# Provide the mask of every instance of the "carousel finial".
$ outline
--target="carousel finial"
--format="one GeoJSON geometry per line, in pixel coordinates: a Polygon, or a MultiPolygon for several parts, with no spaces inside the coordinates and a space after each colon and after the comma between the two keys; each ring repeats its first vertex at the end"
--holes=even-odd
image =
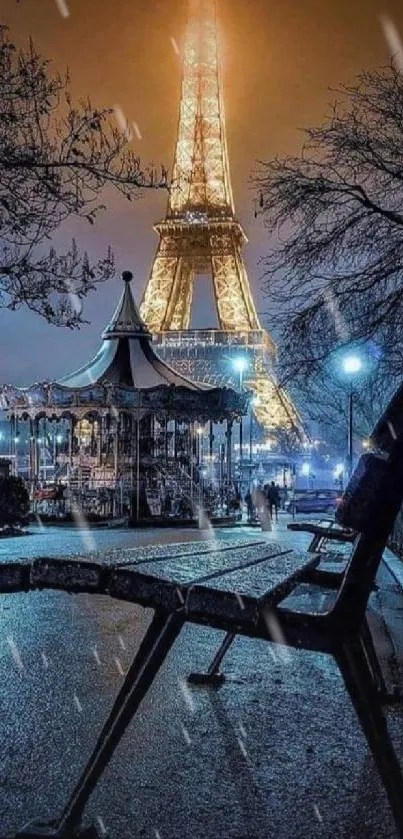
{"type": "Polygon", "coordinates": [[[122,278],[123,282],[128,283],[132,282],[133,276],[132,272],[126,270],[122,272],[122,278]]]}

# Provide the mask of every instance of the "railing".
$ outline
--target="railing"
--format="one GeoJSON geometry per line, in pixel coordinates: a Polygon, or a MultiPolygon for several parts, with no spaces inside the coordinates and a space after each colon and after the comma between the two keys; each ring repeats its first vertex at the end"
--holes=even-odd
{"type": "Polygon", "coordinates": [[[207,329],[205,330],[197,329],[195,330],[173,331],[162,332],[154,336],[153,341],[160,346],[173,347],[213,346],[217,345],[236,346],[248,346],[254,348],[265,349],[274,352],[275,348],[273,343],[268,334],[265,330],[258,330],[230,332],[213,329],[207,329]]]}

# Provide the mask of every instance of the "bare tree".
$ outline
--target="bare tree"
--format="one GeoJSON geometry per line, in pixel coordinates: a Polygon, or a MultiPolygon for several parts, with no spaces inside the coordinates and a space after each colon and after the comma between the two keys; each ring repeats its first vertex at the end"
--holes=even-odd
{"type": "Polygon", "coordinates": [[[279,333],[283,380],[292,380],[303,387],[308,377],[318,377],[318,371],[322,371],[322,383],[328,372],[328,364],[335,348],[355,344],[374,357],[381,377],[389,383],[403,373],[403,78],[392,66],[378,71],[361,73],[354,86],[341,87],[326,124],[306,131],[307,140],[300,157],[291,157],[260,164],[254,179],[260,194],[261,211],[271,240],[271,250],[265,262],[265,290],[270,302],[268,324],[279,333]]]}
{"type": "Polygon", "coordinates": [[[69,92],[69,77],[51,73],[49,63],[40,56],[31,42],[27,52],[18,51],[10,39],[6,27],[0,27],[0,307],[12,309],[25,305],[53,324],[75,327],[81,322],[81,301],[97,283],[111,276],[115,270],[111,250],[96,265],[90,265],[87,256],[80,254],[74,241],[64,254],[52,248],[52,236],[67,219],[82,218],[93,224],[97,214],[105,206],[101,203],[101,192],[110,184],[130,200],[138,197],[144,187],[156,185],[154,179],[141,171],[140,164],[129,148],[127,133],[118,130],[109,110],[96,110],[88,100],[73,104],[69,92]]]}

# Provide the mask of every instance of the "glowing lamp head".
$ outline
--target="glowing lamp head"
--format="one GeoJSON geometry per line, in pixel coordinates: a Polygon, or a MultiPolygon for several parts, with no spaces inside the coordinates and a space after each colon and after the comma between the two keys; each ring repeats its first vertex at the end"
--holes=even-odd
{"type": "Polygon", "coordinates": [[[59,433],[56,437],[56,442],[59,444],[63,442],[63,436],[60,434],[59,433]]]}
{"type": "Polygon", "coordinates": [[[351,355],[346,357],[343,361],[343,369],[346,374],[350,375],[354,375],[360,372],[362,368],[362,360],[357,356],[351,355]]]}
{"type": "Polygon", "coordinates": [[[344,467],[342,463],[337,463],[334,470],[334,474],[335,478],[339,478],[343,475],[344,469],[344,467]]]}
{"type": "Polygon", "coordinates": [[[308,463],[303,463],[301,469],[301,474],[305,476],[308,476],[310,473],[310,464],[308,463]]]}
{"type": "Polygon", "coordinates": [[[247,360],[243,357],[239,357],[234,360],[233,365],[234,365],[234,369],[240,374],[244,373],[248,366],[247,360]]]}

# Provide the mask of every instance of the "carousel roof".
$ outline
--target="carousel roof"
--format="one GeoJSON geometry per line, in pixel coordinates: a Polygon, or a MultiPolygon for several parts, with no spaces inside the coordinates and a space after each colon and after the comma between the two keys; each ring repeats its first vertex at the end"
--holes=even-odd
{"type": "Polygon", "coordinates": [[[119,302],[110,322],[103,334],[103,342],[96,356],[86,365],[75,372],[61,379],[57,383],[64,387],[77,389],[96,384],[112,384],[118,386],[132,387],[139,390],[146,390],[163,386],[184,387],[193,391],[204,391],[214,389],[207,385],[196,383],[180,375],[157,355],[152,346],[152,336],[141,319],[133,297],[130,285],[133,275],[129,272],[124,272],[122,276],[125,286],[119,302]]]}
{"type": "Polygon", "coordinates": [[[72,414],[82,416],[87,412],[99,409],[110,410],[111,406],[130,411],[139,409],[156,413],[162,412],[180,420],[191,418],[201,422],[212,420],[233,419],[247,413],[249,394],[237,392],[228,387],[220,388],[194,382],[178,373],[157,355],[152,346],[152,337],[141,319],[132,294],[130,284],[133,276],[129,271],[122,274],[125,286],[116,310],[102,336],[103,341],[99,351],[91,361],[75,372],[56,381],[38,383],[24,389],[7,384],[0,388],[0,408],[24,418],[42,416],[57,417],[72,414]]]}

